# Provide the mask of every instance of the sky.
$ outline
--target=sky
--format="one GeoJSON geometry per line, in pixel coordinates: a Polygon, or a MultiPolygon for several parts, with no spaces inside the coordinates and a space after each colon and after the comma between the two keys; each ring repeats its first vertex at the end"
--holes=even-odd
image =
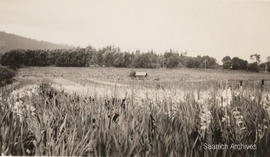
{"type": "Polygon", "coordinates": [[[0,31],[17,34],[34,39],[83,47],[91,45],[96,48],[100,48],[109,45],[119,46],[124,51],[134,51],[137,49],[144,51],[153,50],[158,53],[162,53],[170,49],[182,52],[186,51],[189,56],[205,55],[214,56],[219,62],[225,55],[241,57],[245,59],[249,59],[250,54],[257,53],[261,54],[262,61],[265,61],[266,57],[270,55],[270,0],[0,0],[0,31]]]}

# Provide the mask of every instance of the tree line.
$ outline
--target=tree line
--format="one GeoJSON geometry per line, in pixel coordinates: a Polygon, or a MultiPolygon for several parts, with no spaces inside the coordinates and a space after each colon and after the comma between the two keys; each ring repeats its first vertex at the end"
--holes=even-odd
{"type": "MultiPolygon", "coordinates": [[[[22,66],[47,66],[70,67],[101,67],[115,67],[138,68],[174,68],[178,67],[197,68],[218,68],[219,66],[215,58],[208,56],[199,56],[195,57],[187,56],[186,53],[178,53],[177,51],[169,50],[162,54],[158,54],[151,51],[146,52],[142,52],[138,50],[134,52],[122,52],[119,48],[111,46],[106,47],[98,50],[90,46],[85,48],[62,49],[48,50],[28,50],[22,49],[12,50],[7,52],[2,56],[0,60],[1,64],[5,66],[9,66],[14,68],[18,68],[22,66]]],[[[223,65],[221,66],[225,69],[254,71],[266,70],[270,71],[270,56],[267,62],[261,63],[259,54],[254,54],[249,57],[255,62],[249,63],[247,61],[238,57],[225,56],[222,60],[223,65]]]]}
{"type": "Polygon", "coordinates": [[[26,50],[22,49],[12,50],[5,53],[1,58],[1,64],[7,66],[17,67],[26,66],[48,66],[71,67],[86,67],[95,66],[118,67],[145,68],[162,68],[160,67],[169,68],[181,67],[198,68],[213,68],[218,65],[215,58],[207,56],[203,56],[191,57],[181,53],[171,50],[168,51],[163,54],[157,54],[152,51],[146,52],[141,52],[138,50],[134,52],[121,52],[119,48],[116,48],[112,46],[109,46],[104,48],[97,50],[91,47],[71,49],[42,50],[26,50]]]}
{"type": "Polygon", "coordinates": [[[250,59],[254,61],[252,63],[248,63],[248,61],[240,58],[239,57],[235,57],[231,58],[230,56],[226,56],[222,59],[223,67],[224,69],[241,70],[254,71],[252,72],[266,71],[270,72],[270,56],[268,57],[266,62],[261,63],[261,60],[260,55],[255,53],[255,54],[250,55],[250,59]]]}

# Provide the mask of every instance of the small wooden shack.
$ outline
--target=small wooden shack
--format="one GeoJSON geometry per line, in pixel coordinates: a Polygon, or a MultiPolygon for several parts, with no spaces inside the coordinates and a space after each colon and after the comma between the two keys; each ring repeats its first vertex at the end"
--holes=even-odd
{"type": "Polygon", "coordinates": [[[135,72],[135,77],[138,78],[146,78],[148,74],[145,72],[135,72]]]}

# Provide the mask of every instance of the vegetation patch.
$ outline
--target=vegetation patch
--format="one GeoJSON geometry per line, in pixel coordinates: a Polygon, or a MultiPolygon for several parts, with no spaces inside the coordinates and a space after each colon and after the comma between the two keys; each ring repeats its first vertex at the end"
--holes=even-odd
{"type": "MultiPolygon", "coordinates": [[[[62,156],[179,156],[183,154],[189,156],[260,156],[269,155],[270,133],[269,126],[270,108],[269,104],[270,96],[268,92],[245,88],[241,90],[227,88],[211,88],[202,91],[189,89],[181,95],[176,95],[169,91],[165,96],[154,99],[146,99],[139,101],[136,97],[132,96],[125,99],[113,96],[109,97],[83,96],[75,94],[67,94],[63,91],[56,90],[47,82],[40,85],[31,85],[15,90],[0,100],[0,129],[0,155],[9,155],[62,156]],[[223,149],[214,150],[209,148],[222,143],[229,146],[243,144],[255,146],[257,150],[223,149]]],[[[2,91],[1,95],[7,92],[2,91]]]]}
{"type": "Polygon", "coordinates": [[[16,71],[13,70],[2,66],[0,66],[0,86],[6,85],[7,84],[12,83],[13,79],[13,77],[17,76],[16,75],[16,71]]]}

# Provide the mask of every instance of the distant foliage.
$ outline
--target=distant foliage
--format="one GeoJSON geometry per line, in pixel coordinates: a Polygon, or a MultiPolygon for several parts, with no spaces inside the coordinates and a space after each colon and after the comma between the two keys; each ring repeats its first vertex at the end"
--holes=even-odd
{"type": "Polygon", "coordinates": [[[187,67],[192,68],[212,68],[216,67],[217,63],[216,64],[216,59],[212,57],[206,56],[199,56],[195,57],[188,57],[187,60],[187,64],[186,62],[187,67]]]}
{"type": "Polygon", "coordinates": [[[91,47],[83,48],[70,49],[42,50],[22,50],[22,49],[7,51],[2,57],[2,65],[16,67],[14,68],[19,68],[22,66],[48,66],[71,67],[86,67],[93,66],[120,67],[143,68],[161,68],[159,67],[172,68],[181,67],[183,66],[193,68],[211,68],[217,65],[216,60],[217,59],[207,56],[188,57],[171,50],[160,55],[151,51],[144,53],[138,51],[130,53],[131,52],[121,52],[119,48],[116,48],[112,46],[110,46],[97,50],[91,47]]]}
{"type": "Polygon", "coordinates": [[[225,56],[222,60],[224,70],[225,69],[230,69],[232,64],[232,61],[230,56],[225,56]]]}
{"type": "Polygon", "coordinates": [[[258,54],[253,54],[249,57],[255,62],[251,63],[247,63],[249,62],[238,57],[233,57],[232,60],[230,56],[225,56],[222,60],[223,65],[223,69],[241,70],[245,70],[253,72],[266,71],[270,71],[268,67],[270,66],[270,62],[267,62],[260,64],[259,65],[260,61],[260,55],[258,54]]]}
{"type": "Polygon", "coordinates": [[[150,53],[144,53],[135,55],[133,62],[133,66],[136,68],[156,68],[160,66],[160,64],[158,56],[152,52],[148,52],[150,53]]]}
{"type": "Polygon", "coordinates": [[[235,58],[232,58],[231,63],[231,68],[234,70],[246,70],[247,68],[248,62],[245,60],[241,59],[237,57],[233,57],[235,58]]]}
{"type": "MultiPolygon", "coordinates": [[[[186,56],[186,54],[180,54],[176,51],[170,50],[162,54],[158,54],[151,51],[142,53],[138,50],[135,52],[121,52],[119,48],[116,48],[112,46],[107,46],[107,47],[97,50],[91,47],[83,48],[66,49],[46,50],[25,50],[21,49],[9,51],[2,55],[0,62],[3,66],[8,66],[14,69],[19,68],[23,66],[47,66],[70,67],[89,67],[98,66],[130,68],[162,68],[160,67],[169,68],[183,67],[194,68],[217,68],[218,65],[215,58],[208,56],[200,56],[194,57],[186,56]]],[[[225,56],[222,60],[223,65],[223,69],[242,70],[257,72],[261,70],[265,70],[269,71],[270,67],[269,62],[264,63],[260,64],[260,55],[256,54],[250,56],[254,61],[254,63],[249,63],[245,60],[238,57],[225,56]],[[265,67],[267,63],[268,67],[265,67]]]]}
{"type": "MultiPolygon", "coordinates": [[[[187,56],[187,52],[180,53],[171,49],[163,54],[158,54],[153,51],[143,52],[138,50],[134,52],[124,52],[120,50],[120,48],[112,46],[108,46],[98,50],[90,46],[85,48],[60,49],[48,50],[50,49],[36,50],[27,50],[23,49],[11,50],[7,52],[0,56],[0,64],[11,67],[12,69],[16,69],[25,66],[47,66],[70,67],[108,67],[131,68],[175,68],[179,67],[196,68],[218,68],[218,64],[215,58],[208,56],[199,56],[195,57],[187,56]]],[[[263,71],[270,71],[270,58],[269,56],[267,62],[260,64],[261,60],[260,55],[255,53],[249,56],[255,63],[249,63],[245,60],[238,57],[234,57],[226,56],[222,59],[222,65],[223,69],[241,70],[245,70],[254,72],[263,71]]]]}
{"type": "Polygon", "coordinates": [[[169,52],[165,52],[164,56],[165,62],[166,67],[170,68],[174,68],[178,66],[179,62],[179,55],[178,53],[174,53],[171,51],[169,52]]]}
{"type": "Polygon", "coordinates": [[[201,63],[200,64],[200,60],[199,60],[195,57],[191,57],[187,59],[187,67],[190,68],[199,68],[201,63]]]}
{"type": "Polygon", "coordinates": [[[257,62],[253,62],[255,63],[249,63],[247,69],[249,70],[247,71],[258,72],[260,71],[260,68],[257,62]]]}
{"type": "Polygon", "coordinates": [[[4,54],[1,58],[1,64],[5,66],[9,66],[13,68],[18,68],[22,65],[25,64],[25,50],[12,50],[14,51],[10,51],[4,54]]]}
{"type": "Polygon", "coordinates": [[[266,71],[270,72],[270,62],[264,62],[266,63],[261,63],[259,66],[260,70],[262,71],[266,71]]]}

